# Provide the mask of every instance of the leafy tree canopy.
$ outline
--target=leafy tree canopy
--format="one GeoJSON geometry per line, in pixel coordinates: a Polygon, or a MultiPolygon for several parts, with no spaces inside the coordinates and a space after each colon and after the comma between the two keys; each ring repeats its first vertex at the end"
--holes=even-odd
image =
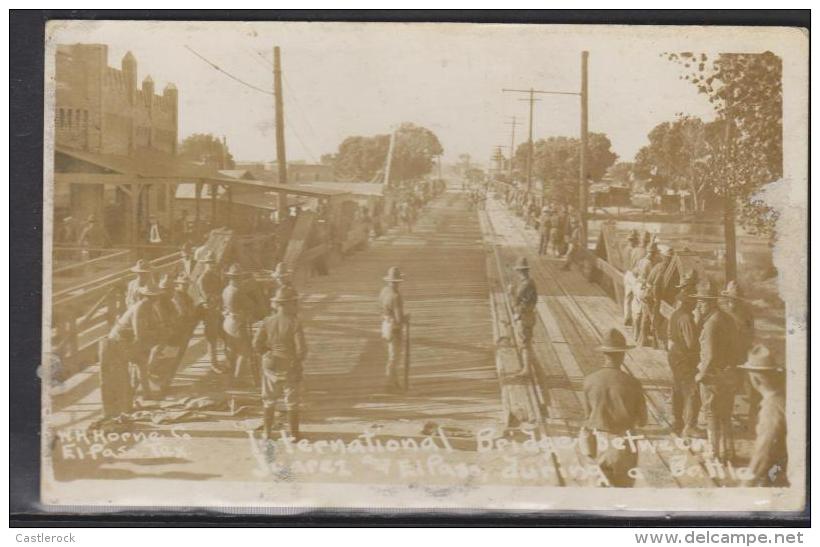
{"type": "MultiPolygon", "coordinates": [[[[416,179],[429,173],[433,167],[433,158],[442,154],[443,149],[436,135],[428,129],[411,123],[404,123],[397,129],[390,174],[391,180],[399,181],[416,179]]],[[[390,135],[376,135],[371,137],[355,136],[346,138],[340,145],[337,153],[333,158],[336,173],[339,177],[354,180],[371,180],[385,167],[390,139],[390,135]]]]}
{"type": "Polygon", "coordinates": [[[192,134],[184,139],[179,148],[178,156],[190,161],[212,165],[222,169],[231,169],[235,168],[235,164],[234,159],[227,146],[217,137],[211,134],[192,134]]]}

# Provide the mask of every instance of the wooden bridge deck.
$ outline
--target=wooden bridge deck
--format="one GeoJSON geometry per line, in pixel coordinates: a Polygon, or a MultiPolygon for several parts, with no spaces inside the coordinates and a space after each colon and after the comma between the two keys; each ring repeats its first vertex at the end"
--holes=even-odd
{"type": "MultiPolygon", "coordinates": [[[[551,470],[533,478],[507,474],[508,454],[503,452],[477,453],[475,432],[490,427],[501,437],[511,404],[538,406],[540,392],[544,404],[531,410],[541,435],[574,437],[585,416],[579,393],[585,376],[598,368],[602,356],[595,349],[607,328],[621,328],[619,307],[597,286],[588,282],[576,271],[562,272],[556,259],[536,256],[535,234],[496,200],[488,199],[486,211],[470,211],[464,194],[448,193],[431,202],[411,234],[397,228],[333,268],[327,276],[312,277],[297,287],[302,297],[301,310],[310,349],[306,364],[302,408],[303,431],[310,438],[354,437],[368,429],[384,436],[420,436],[442,427],[457,446],[458,458],[494,470],[491,481],[531,486],[589,485],[582,475],[573,471],[588,465],[574,447],[559,448],[551,460],[540,453],[516,455],[520,466],[551,470]],[[504,327],[502,287],[511,279],[509,266],[521,255],[529,259],[539,291],[538,318],[533,347],[537,371],[533,380],[515,378],[517,353],[496,342],[504,327]],[[411,314],[412,361],[408,393],[389,393],[385,384],[386,347],[379,335],[380,311],[377,299],[387,268],[399,265],[407,280],[401,285],[407,313],[411,314]]],[[[212,373],[206,361],[204,344],[198,332],[166,396],[170,401],[200,395],[230,400],[230,406],[177,423],[152,423],[146,427],[159,430],[180,427],[191,434],[188,462],[150,462],[138,458],[106,464],[107,473],[141,476],[166,472],[169,477],[248,477],[254,461],[245,448],[247,435],[259,425],[259,395],[249,383],[231,384],[225,376],[212,373]],[[225,457],[238,460],[226,467],[225,457]]],[[[670,487],[705,487],[736,484],[731,478],[715,474],[697,451],[673,447],[656,450],[647,447],[640,452],[641,477],[636,486],[670,487]],[[691,471],[687,477],[674,477],[673,468],[684,465],[691,471]]],[[[675,440],[669,431],[671,383],[663,352],[639,347],[628,354],[626,366],[646,390],[652,423],[640,431],[650,441],[675,440]]],[[[101,415],[95,368],[87,369],[84,387],[52,399],[53,425],[58,428],[83,428],[101,415]]],[[[749,440],[738,441],[739,453],[748,455],[749,440]]],[[[85,478],[98,478],[101,463],[95,471],[82,471],[85,478]]],[[[507,433],[508,440],[527,440],[523,433],[507,433]]]]}

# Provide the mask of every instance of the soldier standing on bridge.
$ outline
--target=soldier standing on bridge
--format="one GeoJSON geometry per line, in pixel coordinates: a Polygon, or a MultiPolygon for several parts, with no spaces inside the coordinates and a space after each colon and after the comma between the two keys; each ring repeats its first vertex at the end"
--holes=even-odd
{"type": "Polygon", "coordinates": [[[381,336],[387,343],[388,355],[386,367],[386,374],[389,389],[399,389],[398,366],[403,354],[403,337],[406,318],[404,311],[402,295],[399,291],[399,285],[404,279],[400,269],[396,266],[391,266],[384,278],[385,284],[380,294],[379,299],[382,310],[382,317],[381,336]]]}
{"type": "Polygon", "coordinates": [[[624,293],[624,326],[633,326],[632,302],[634,298],[635,282],[635,276],[633,271],[637,263],[634,259],[633,252],[639,248],[640,238],[637,231],[633,229],[630,233],[627,239],[629,246],[626,251],[625,255],[626,261],[626,267],[623,275],[624,293]]]}
{"type": "Polygon", "coordinates": [[[206,267],[196,282],[198,318],[202,320],[204,325],[204,336],[207,342],[209,350],[210,366],[213,371],[220,374],[226,372],[218,365],[217,350],[218,340],[221,334],[221,300],[222,282],[221,277],[215,266],[216,261],[211,251],[206,251],[199,261],[206,267]]]}
{"type": "Polygon", "coordinates": [[[699,339],[700,355],[696,380],[699,384],[703,411],[707,422],[707,433],[712,449],[713,457],[727,462],[733,455],[731,420],[736,382],[737,367],[736,358],[737,329],[733,318],[717,307],[718,291],[710,281],[704,280],[699,286],[695,295],[701,323],[701,331],[699,339]]]}
{"type": "Polygon", "coordinates": [[[284,286],[278,289],[271,302],[274,310],[264,321],[254,338],[253,345],[254,350],[262,355],[262,379],[263,425],[265,438],[271,439],[274,425],[280,412],[284,412],[291,436],[295,437],[299,436],[299,393],[303,372],[303,362],[307,354],[307,346],[302,326],[298,318],[298,294],[292,287],[284,286]]]}
{"type": "Polygon", "coordinates": [[[133,390],[129,368],[133,362],[141,371],[144,367],[142,363],[147,362],[149,349],[145,347],[146,331],[151,331],[153,315],[152,303],[148,301],[148,297],[158,292],[154,287],[144,286],[139,289],[135,303],[127,308],[125,312],[119,317],[107,335],[100,340],[99,351],[100,373],[100,384],[104,418],[115,418],[121,414],[130,412],[133,407],[133,390]]]}
{"type": "MultiPolygon", "coordinates": [[[[720,302],[722,309],[734,319],[738,332],[738,337],[736,347],[736,361],[738,366],[746,362],[746,358],[752,346],[754,335],[754,318],[746,300],[742,296],[742,292],[737,282],[733,280],[728,282],[725,290],[721,291],[721,298],[720,302]]],[[[750,375],[740,381],[748,401],[747,429],[752,430],[755,424],[758,406],[760,402],[760,396],[757,390],[750,383],[750,375]]]]}
{"type": "Polygon", "coordinates": [[[691,274],[684,277],[678,287],[680,291],[677,297],[678,305],[669,318],[667,331],[668,351],[667,355],[673,383],[672,392],[673,430],[685,437],[702,438],[704,434],[697,426],[701,403],[695,378],[699,357],[699,330],[693,314],[695,306],[693,278],[691,274]]]}
{"type": "Polygon", "coordinates": [[[655,348],[666,347],[666,342],[665,338],[666,330],[663,324],[664,319],[661,313],[661,307],[665,297],[668,293],[666,284],[667,276],[666,274],[670,267],[671,262],[674,256],[674,251],[671,247],[667,247],[661,254],[660,262],[656,263],[649,272],[646,282],[648,292],[652,296],[649,300],[650,306],[649,314],[650,322],[650,327],[653,338],[655,348]]]}
{"type": "Polygon", "coordinates": [[[611,329],[604,338],[599,350],[604,354],[605,361],[601,369],[587,376],[584,381],[583,392],[583,401],[588,417],[581,435],[592,432],[596,440],[606,440],[606,448],[597,451],[597,441],[587,455],[595,460],[611,487],[630,487],[634,485],[634,479],[629,472],[638,465],[638,448],[630,442],[612,443],[617,438],[623,439],[626,434],[631,434],[634,429],[645,425],[647,420],[647,411],[644,391],[639,381],[621,368],[624,362],[625,352],[632,347],[627,345],[624,335],[616,329],[611,329]]]}
{"type": "Polygon", "coordinates": [[[137,277],[130,281],[126,289],[125,302],[127,307],[134,305],[139,299],[139,292],[140,288],[149,285],[153,280],[153,272],[146,260],[140,258],[130,272],[136,273],[137,277]]]}
{"type": "MultiPolygon", "coordinates": [[[[244,272],[239,264],[233,263],[225,274],[229,284],[222,290],[223,320],[222,329],[225,342],[225,350],[228,370],[233,372],[234,378],[238,378],[242,372],[251,367],[253,356],[251,342],[251,322],[255,312],[253,300],[246,291],[243,286],[248,274],[244,272]]],[[[255,374],[251,368],[251,374],[255,374]]]]}
{"type": "Polygon", "coordinates": [[[538,298],[537,288],[534,281],[529,274],[530,268],[526,257],[520,257],[514,267],[518,274],[519,279],[508,287],[508,291],[511,297],[516,330],[521,344],[524,349],[524,369],[521,373],[528,373],[530,364],[529,355],[534,327],[536,322],[535,309],[538,298]]]}
{"type": "Polygon", "coordinates": [[[547,207],[545,206],[542,210],[541,216],[539,222],[539,249],[538,254],[542,256],[547,254],[550,239],[551,225],[551,216],[547,207]]]}
{"type": "Polygon", "coordinates": [[[785,414],[785,392],[784,369],[775,362],[768,349],[762,345],[756,345],[748,354],[748,361],[739,367],[748,373],[751,384],[761,395],[760,409],[756,424],[756,435],[754,449],[748,468],[754,474],[743,486],[752,486],[784,487],[789,485],[787,474],[788,455],[786,442],[787,426],[785,414]]]}

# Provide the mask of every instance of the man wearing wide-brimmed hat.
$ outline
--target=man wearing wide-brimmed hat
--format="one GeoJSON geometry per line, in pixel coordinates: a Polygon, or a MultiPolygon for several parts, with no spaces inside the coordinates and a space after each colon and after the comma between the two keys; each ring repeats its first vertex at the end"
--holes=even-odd
{"type": "Polygon", "coordinates": [[[610,329],[605,335],[599,348],[604,356],[604,362],[601,368],[587,376],[584,381],[583,396],[587,417],[581,436],[592,435],[598,440],[606,440],[606,448],[598,452],[596,443],[587,455],[595,460],[612,487],[632,487],[635,479],[629,476],[629,471],[637,466],[638,462],[637,448],[633,449],[630,443],[612,443],[617,438],[621,438],[646,424],[647,412],[644,392],[640,382],[621,368],[624,362],[625,352],[634,347],[627,344],[624,336],[618,329],[610,329]]]}
{"type": "Polygon", "coordinates": [[[711,280],[706,279],[699,283],[695,295],[701,326],[701,332],[699,338],[700,351],[698,369],[696,380],[700,385],[702,407],[707,423],[707,433],[714,457],[727,462],[734,456],[733,435],[731,423],[737,380],[736,346],[738,335],[734,320],[718,307],[718,290],[711,280]]]}
{"type": "MultiPolygon", "coordinates": [[[[746,362],[747,355],[753,344],[755,329],[753,312],[749,303],[745,298],[739,283],[735,280],[730,280],[720,294],[719,304],[724,311],[732,317],[737,328],[738,336],[736,346],[736,362],[738,366],[746,362]]],[[[752,429],[755,423],[757,411],[760,400],[758,392],[752,387],[748,376],[744,375],[739,383],[738,388],[744,392],[749,404],[746,421],[748,429],[752,429]]]]}
{"type": "Polygon", "coordinates": [[[516,329],[521,343],[526,347],[531,343],[533,330],[536,321],[535,312],[538,296],[536,284],[530,276],[530,267],[526,257],[520,257],[513,267],[519,278],[508,288],[511,298],[516,329]]]}
{"type": "Polygon", "coordinates": [[[645,316],[648,320],[647,334],[651,336],[655,349],[666,348],[664,317],[661,313],[661,305],[664,301],[668,293],[668,288],[666,284],[668,278],[667,273],[671,266],[675,251],[668,245],[660,254],[661,258],[651,269],[646,279],[647,293],[644,298],[644,305],[648,306],[645,316]]]}
{"type": "Polygon", "coordinates": [[[745,482],[744,486],[788,486],[787,467],[788,457],[786,440],[787,428],[785,412],[785,400],[784,369],[777,364],[766,346],[757,345],[749,351],[747,361],[738,368],[747,371],[752,387],[761,394],[761,401],[757,420],[755,445],[748,468],[753,476],[745,482]]]}
{"type": "Polygon", "coordinates": [[[405,280],[399,266],[391,266],[384,278],[385,284],[379,296],[382,314],[381,336],[387,342],[388,355],[385,372],[389,389],[399,389],[398,367],[403,355],[403,341],[404,327],[407,319],[404,313],[403,299],[399,289],[399,284],[405,280]]]}
{"type": "Polygon", "coordinates": [[[702,438],[704,434],[698,427],[698,420],[700,409],[700,397],[695,379],[699,358],[699,329],[693,315],[696,302],[692,294],[693,290],[688,280],[684,279],[678,286],[677,307],[669,317],[667,332],[668,351],[667,356],[672,378],[672,397],[673,431],[686,437],[702,438]]]}
{"type": "Polygon", "coordinates": [[[138,301],[140,288],[153,282],[153,270],[146,259],[139,259],[130,270],[138,276],[130,281],[126,290],[125,300],[126,306],[130,306],[134,304],[138,301]]]}
{"type": "Polygon", "coordinates": [[[538,229],[539,233],[539,247],[538,254],[543,256],[547,254],[550,238],[552,227],[551,216],[548,207],[544,206],[541,212],[538,229]]]}
{"type": "Polygon", "coordinates": [[[264,320],[253,341],[253,349],[262,356],[261,388],[263,407],[263,425],[265,438],[272,439],[274,426],[280,413],[284,413],[290,434],[296,438],[299,434],[299,391],[301,384],[303,369],[303,363],[308,351],[302,325],[298,318],[298,294],[292,287],[284,286],[278,289],[271,303],[274,311],[264,320]]]}
{"type": "Polygon", "coordinates": [[[254,304],[247,292],[243,290],[242,285],[248,275],[238,263],[233,263],[223,275],[229,282],[222,292],[223,320],[222,326],[228,370],[233,372],[234,377],[239,377],[244,370],[253,375],[250,325],[254,312],[254,304]]]}
{"type": "Polygon", "coordinates": [[[221,313],[222,305],[221,301],[222,281],[220,273],[216,267],[216,260],[212,251],[208,250],[202,254],[198,261],[204,265],[204,270],[196,281],[196,292],[195,303],[197,307],[197,318],[203,322],[204,328],[204,336],[207,342],[209,350],[210,368],[217,373],[222,373],[226,371],[218,365],[217,350],[218,340],[221,334],[221,328],[222,318],[221,313]]]}
{"type": "Polygon", "coordinates": [[[633,320],[632,305],[634,297],[635,283],[636,279],[633,271],[641,257],[636,256],[636,250],[640,248],[640,237],[637,230],[633,229],[627,238],[628,246],[623,253],[626,261],[623,277],[624,292],[623,305],[624,305],[623,314],[624,326],[633,326],[633,320]]]}

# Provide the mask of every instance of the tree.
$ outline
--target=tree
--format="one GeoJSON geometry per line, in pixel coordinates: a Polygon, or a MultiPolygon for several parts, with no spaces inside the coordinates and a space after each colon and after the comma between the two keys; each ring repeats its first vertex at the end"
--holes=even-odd
{"type": "Polygon", "coordinates": [[[184,139],[179,149],[179,156],[187,160],[213,166],[220,169],[231,169],[235,168],[235,162],[226,144],[217,137],[211,134],[193,134],[184,139]]]}
{"type": "Polygon", "coordinates": [[[648,135],[649,145],[642,147],[635,156],[635,172],[641,178],[649,181],[646,187],[660,191],[666,188],[690,190],[698,210],[703,200],[699,198],[708,182],[708,175],[703,169],[704,162],[709,158],[716,143],[713,123],[707,124],[695,117],[683,116],[671,122],[664,122],[654,127],[648,135]]]}
{"type": "Polygon", "coordinates": [[[634,166],[634,162],[626,162],[620,161],[611,166],[608,172],[613,181],[624,186],[629,186],[632,181],[634,166]]]}
{"type": "Polygon", "coordinates": [[[706,95],[718,114],[713,133],[711,152],[701,167],[712,181],[710,189],[714,194],[725,198],[728,205],[727,214],[738,219],[749,231],[771,235],[776,221],[776,213],[761,202],[752,198],[761,186],[782,177],[782,60],[771,52],[758,54],[720,54],[711,60],[706,54],[678,53],[666,54],[669,59],[682,65],[686,71],[682,78],[693,83],[701,93],[706,95]]]}
{"type": "MultiPolygon", "coordinates": [[[[436,135],[428,129],[409,123],[404,123],[397,129],[390,174],[391,180],[399,181],[415,179],[430,173],[433,167],[433,158],[442,154],[443,149],[436,135]]],[[[371,180],[385,167],[390,140],[390,135],[376,135],[371,137],[355,136],[346,138],[340,145],[334,161],[335,173],[342,178],[357,180],[371,180]]]]}
{"type": "MultiPolygon", "coordinates": [[[[552,137],[545,139],[540,139],[534,143],[533,165],[533,175],[545,182],[545,190],[548,186],[551,200],[561,203],[576,205],[578,201],[578,194],[580,163],[580,140],[576,138],[562,137],[552,137]]],[[[617,159],[617,155],[611,151],[611,143],[606,135],[598,133],[590,133],[588,141],[588,177],[592,180],[600,180],[617,159]]],[[[518,146],[513,160],[515,169],[525,168],[528,154],[528,142],[518,146]]]]}

